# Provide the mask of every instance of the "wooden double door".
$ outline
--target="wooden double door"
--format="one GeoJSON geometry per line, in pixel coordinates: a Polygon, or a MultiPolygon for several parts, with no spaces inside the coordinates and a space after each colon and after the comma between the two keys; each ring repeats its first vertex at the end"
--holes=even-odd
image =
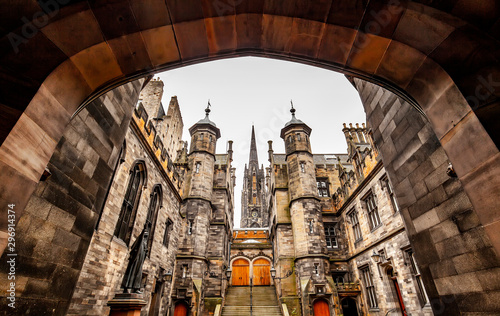
{"type": "MultiPolygon", "coordinates": [[[[238,259],[233,262],[232,269],[232,286],[250,286],[250,264],[248,260],[242,259],[238,259]]],[[[270,262],[265,259],[257,259],[252,263],[253,269],[252,273],[253,279],[253,285],[257,286],[262,285],[270,285],[270,262]]]]}

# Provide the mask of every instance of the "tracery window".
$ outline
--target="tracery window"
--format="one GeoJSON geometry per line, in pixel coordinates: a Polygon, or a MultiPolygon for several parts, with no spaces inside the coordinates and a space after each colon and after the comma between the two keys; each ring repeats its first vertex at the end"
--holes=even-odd
{"type": "Polygon", "coordinates": [[[130,241],[130,239],[137,209],[138,203],[141,193],[140,189],[145,180],[145,168],[143,163],[141,162],[135,164],[130,172],[128,184],[122,205],[117,224],[115,228],[114,235],[125,242],[127,245],[130,241]]]}

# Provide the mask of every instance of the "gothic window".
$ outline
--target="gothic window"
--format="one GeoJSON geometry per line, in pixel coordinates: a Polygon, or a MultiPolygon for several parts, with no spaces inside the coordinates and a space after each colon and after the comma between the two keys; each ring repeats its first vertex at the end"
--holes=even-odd
{"type": "Polygon", "coordinates": [[[210,144],[213,140],[212,135],[210,135],[209,138],[210,144]]]}
{"type": "Polygon", "coordinates": [[[394,212],[398,212],[399,211],[399,207],[396,200],[393,190],[392,186],[387,176],[381,179],[391,202],[394,212]]]}
{"type": "Polygon", "coordinates": [[[305,162],[300,162],[300,168],[302,173],[305,173],[305,162]]]}
{"type": "Polygon", "coordinates": [[[292,135],[288,136],[288,143],[291,143],[292,141],[292,136],[290,136],[292,135]]]}
{"type": "Polygon", "coordinates": [[[193,220],[189,220],[188,223],[188,235],[191,235],[193,231],[193,220]]]}
{"type": "Polygon", "coordinates": [[[148,250],[148,257],[151,253],[152,241],[153,243],[155,229],[158,210],[161,206],[162,192],[161,186],[158,184],[154,186],[153,191],[150,197],[150,202],[147,215],[146,221],[146,225],[150,232],[148,238],[148,244],[147,242],[148,250]]]}
{"type": "Polygon", "coordinates": [[[202,132],[200,135],[200,140],[203,141],[204,139],[204,135],[202,132]]]}
{"type": "Polygon", "coordinates": [[[311,218],[309,221],[309,230],[310,234],[313,234],[314,232],[314,222],[311,218]]]}
{"type": "Polygon", "coordinates": [[[335,224],[325,224],[325,235],[327,247],[329,249],[337,249],[338,247],[338,243],[335,228],[335,224]]]}
{"type": "Polygon", "coordinates": [[[318,178],[317,180],[317,184],[318,194],[320,197],[329,197],[328,180],[324,178],[318,178]]]}
{"type": "Polygon", "coordinates": [[[375,197],[371,191],[366,198],[364,200],[365,203],[367,208],[369,221],[370,229],[374,229],[381,225],[381,221],[378,213],[378,209],[377,205],[375,201],[375,197]]]}
{"type": "Polygon", "coordinates": [[[169,219],[167,219],[165,227],[165,229],[163,241],[163,245],[167,247],[168,247],[170,239],[171,229],[172,231],[173,222],[169,219]]]}
{"type": "Polygon", "coordinates": [[[196,162],[195,167],[195,173],[198,174],[200,170],[201,164],[201,162],[196,162]]]}
{"type": "Polygon", "coordinates": [[[297,138],[297,141],[301,141],[301,137],[300,133],[298,133],[296,134],[297,138]]]}
{"type": "Polygon", "coordinates": [[[145,180],[145,168],[143,163],[136,163],[130,172],[128,184],[115,230],[113,235],[123,240],[127,244],[129,243],[135,218],[137,208],[141,193],[140,189],[145,180]]]}
{"type": "Polygon", "coordinates": [[[422,306],[429,304],[429,299],[425,290],[425,289],[419,268],[415,260],[413,250],[410,249],[406,251],[406,255],[410,265],[410,269],[413,275],[416,282],[416,287],[419,300],[422,306]]]}
{"type": "Polygon", "coordinates": [[[378,308],[378,303],[377,301],[375,288],[372,280],[372,276],[370,270],[368,266],[367,266],[360,269],[361,271],[362,276],[366,292],[366,295],[369,307],[373,309],[374,308],[378,308]]]}
{"type": "Polygon", "coordinates": [[[361,231],[358,216],[357,211],[353,209],[348,215],[350,219],[354,236],[354,238],[355,242],[356,242],[362,239],[361,231]]]}

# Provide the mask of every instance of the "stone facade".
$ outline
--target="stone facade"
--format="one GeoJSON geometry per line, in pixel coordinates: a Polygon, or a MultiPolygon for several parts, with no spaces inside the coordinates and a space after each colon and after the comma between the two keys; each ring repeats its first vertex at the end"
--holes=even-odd
{"type": "Polygon", "coordinates": [[[105,204],[94,233],[71,302],[68,315],[101,315],[109,313],[108,301],[121,291],[123,275],[127,266],[129,248],[148,222],[152,223],[148,254],[144,262],[142,279],[143,299],[148,303],[142,310],[142,315],[161,315],[173,313],[178,302],[187,303],[191,310],[191,315],[209,315],[224,298],[226,283],[225,278],[213,278],[211,274],[223,275],[229,261],[229,242],[233,220],[233,202],[234,170],[231,166],[232,156],[230,148],[227,154],[215,155],[215,143],[220,134],[217,128],[201,121],[192,127],[192,146],[189,153],[182,139],[182,118],[177,100],[174,96],[165,115],[160,101],[163,93],[163,82],[153,79],[130,104],[135,107],[129,130],[126,135],[105,204]],[[132,172],[139,163],[143,179],[139,188],[130,223],[130,235],[121,235],[118,229],[129,192],[132,172]],[[151,201],[157,197],[153,193],[159,188],[160,196],[154,210],[151,201]],[[168,274],[172,275],[172,281],[165,278],[168,274]],[[172,162],[172,157],[179,158],[172,162]]]}
{"type": "MultiPolygon", "coordinates": [[[[107,303],[120,290],[124,272],[127,266],[129,249],[144,227],[155,187],[159,186],[161,195],[153,219],[153,227],[150,234],[151,246],[143,267],[143,276],[144,298],[148,303],[145,310],[156,309],[158,314],[165,313],[171,284],[165,282],[163,275],[168,271],[173,271],[179,241],[178,236],[183,222],[180,213],[181,192],[180,188],[181,180],[168,159],[163,159],[155,133],[150,129],[146,129],[147,123],[151,122],[155,116],[151,115],[151,120],[144,120],[142,113],[148,113],[146,109],[154,113],[159,110],[151,106],[143,107],[139,105],[134,112],[129,131],[126,135],[120,158],[107,198],[106,202],[90,244],[68,313],[70,315],[102,315],[110,312],[107,303]],[[145,173],[134,216],[130,240],[123,240],[117,237],[115,229],[124,205],[124,197],[129,182],[131,171],[137,163],[142,163],[145,168],[145,173]]],[[[141,97],[150,92],[149,100],[161,98],[162,89],[155,89],[153,94],[151,87],[164,86],[159,80],[152,80],[141,93],[141,97]]],[[[150,101],[158,108],[162,103],[150,101]]],[[[161,134],[162,130],[157,128],[156,133],[161,134]]]]}
{"type": "Polygon", "coordinates": [[[292,108],[292,119],[282,131],[281,135],[285,142],[286,154],[275,154],[270,143],[269,156],[271,163],[267,185],[270,210],[270,234],[274,249],[273,261],[278,277],[275,282],[278,296],[291,315],[313,315],[313,309],[317,301],[327,302],[332,315],[354,315],[354,311],[360,315],[385,315],[392,312],[401,314],[403,310],[414,315],[432,315],[432,310],[418,271],[412,271],[412,252],[399,209],[387,176],[369,130],[365,125],[345,126],[343,130],[348,147],[348,154],[313,154],[310,145],[311,130],[305,123],[296,119],[292,108]],[[372,278],[368,280],[361,272],[368,266],[372,278]],[[372,257],[373,250],[382,257],[376,264],[372,257]],[[357,220],[351,219],[356,211],[357,220]],[[358,231],[353,232],[353,224],[358,231]]]}
{"type": "MultiPolygon", "coordinates": [[[[405,224],[406,230],[420,268],[422,278],[434,312],[442,315],[496,315],[500,309],[499,275],[500,259],[486,231],[486,226],[482,225],[476,209],[469,198],[470,191],[466,193],[464,182],[458,179],[448,157],[450,150],[457,150],[464,147],[458,144],[452,149],[447,145],[443,147],[433,131],[428,117],[388,90],[368,82],[353,78],[353,83],[358,90],[366,112],[368,121],[373,128],[373,138],[383,160],[387,173],[390,177],[405,224]]],[[[446,114],[440,114],[445,121],[446,114]]],[[[480,185],[489,186],[486,181],[480,185]]]]}
{"type": "MultiPolygon", "coordinates": [[[[113,172],[118,163],[125,136],[129,129],[133,109],[145,80],[141,79],[114,89],[95,100],[73,117],[66,127],[46,168],[45,174],[37,183],[35,192],[30,198],[24,213],[19,219],[16,229],[18,253],[16,259],[18,263],[16,274],[16,313],[30,315],[65,315],[71,302],[78,280],[85,273],[79,273],[86,259],[87,252],[92,241],[95,227],[106,198],[113,172]]],[[[4,315],[12,315],[12,309],[8,308],[6,298],[3,297],[1,302],[4,315]]],[[[89,304],[107,304],[92,296],[86,297],[89,304]]],[[[96,288],[103,287],[104,279],[95,279],[91,281],[96,288]]],[[[8,282],[2,282],[2,293],[6,293],[8,282]]],[[[7,272],[2,270],[0,277],[7,281],[7,272]]],[[[102,268],[101,263],[95,262],[94,270],[102,268]]],[[[112,272],[108,277],[113,278],[112,272]]]]}

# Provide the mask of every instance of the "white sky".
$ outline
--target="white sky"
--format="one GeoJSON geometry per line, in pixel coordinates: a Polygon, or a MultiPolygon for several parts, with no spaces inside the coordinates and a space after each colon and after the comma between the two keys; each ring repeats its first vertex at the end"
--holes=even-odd
{"type": "Polygon", "coordinates": [[[183,139],[190,141],[189,128],[204,116],[204,110],[209,98],[211,105],[210,119],[216,123],[222,134],[217,144],[217,153],[226,153],[227,140],[233,140],[233,165],[236,169],[235,208],[234,220],[235,227],[239,227],[241,207],[241,193],[244,165],[248,163],[252,122],[255,126],[259,163],[268,166],[268,140],[272,140],[274,153],[284,153],[283,140],[279,137],[281,128],[291,119],[290,108],[291,99],[296,109],[296,117],[312,128],[311,143],[313,153],[346,153],[347,147],[342,130],[342,123],[365,123],[365,114],[358,93],[343,75],[332,71],[297,63],[254,57],[243,57],[203,63],[172,70],[159,74],[165,85],[162,103],[167,108],[172,95],[177,95],[184,123],[183,139]]]}

